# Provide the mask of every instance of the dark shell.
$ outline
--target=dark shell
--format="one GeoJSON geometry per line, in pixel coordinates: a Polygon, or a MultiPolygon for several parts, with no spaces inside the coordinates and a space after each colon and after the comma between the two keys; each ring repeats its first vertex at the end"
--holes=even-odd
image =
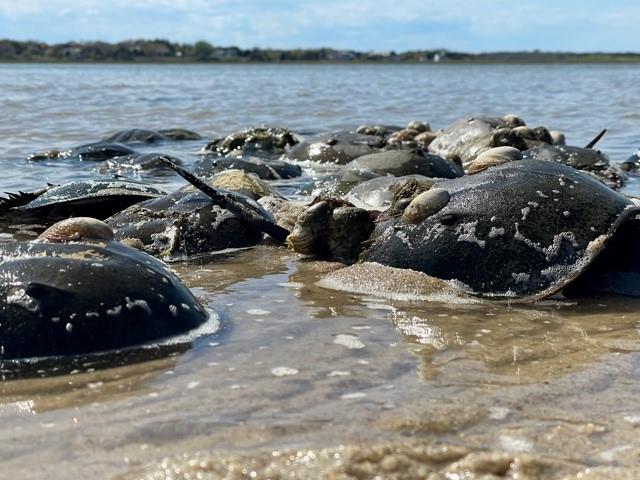
{"type": "Polygon", "coordinates": [[[97,142],[74,147],[68,150],[63,151],[53,150],[47,152],[30,155],[26,160],[33,161],[56,159],[64,159],[86,161],[102,161],[111,158],[135,153],[135,151],[123,144],[117,143],[113,143],[97,142]]]}
{"type": "MultiPolygon", "coordinates": [[[[238,248],[256,245],[262,241],[263,235],[260,229],[245,217],[241,217],[218,205],[209,197],[189,186],[166,196],[137,204],[107,219],[106,223],[113,228],[116,239],[133,241],[149,254],[168,260],[180,259],[230,248],[238,248]]],[[[248,197],[225,192],[240,197],[251,206],[255,206],[253,213],[273,222],[273,216],[248,197]]]]}
{"type": "Polygon", "coordinates": [[[101,140],[101,142],[112,143],[142,143],[149,144],[158,143],[168,140],[165,136],[156,131],[143,129],[131,129],[129,130],[123,130],[115,133],[101,140]]]}
{"type": "Polygon", "coordinates": [[[372,135],[382,136],[384,137],[402,129],[403,127],[398,126],[386,125],[361,125],[354,131],[359,134],[372,135]]]}
{"type": "Polygon", "coordinates": [[[610,165],[610,161],[607,155],[598,150],[564,145],[542,145],[535,148],[523,151],[523,159],[543,160],[552,161],[560,163],[582,170],[600,171],[605,169],[610,165]]]}
{"type": "Polygon", "coordinates": [[[611,188],[618,189],[623,185],[627,178],[624,172],[614,166],[610,165],[609,157],[605,154],[598,150],[594,149],[562,145],[542,145],[523,152],[523,158],[527,159],[544,160],[557,162],[581,170],[589,172],[602,182],[611,188]]]}
{"type": "Polygon", "coordinates": [[[392,150],[365,155],[354,160],[344,167],[351,170],[367,170],[379,175],[387,175],[400,176],[417,174],[429,177],[450,178],[456,178],[463,174],[462,170],[453,162],[436,155],[431,154],[419,149],[414,151],[406,150],[392,150]]]}
{"type": "Polygon", "coordinates": [[[385,144],[383,136],[359,134],[348,131],[340,131],[336,132],[323,134],[318,135],[296,145],[283,156],[284,160],[311,161],[325,163],[330,163],[345,164],[361,156],[379,151],[385,144]]]}
{"type": "Polygon", "coordinates": [[[625,171],[637,171],[640,166],[640,149],[639,149],[623,162],[621,164],[621,168],[625,171]]]}
{"type": "Polygon", "coordinates": [[[115,181],[98,181],[93,180],[74,182],[51,188],[27,204],[10,210],[11,215],[21,215],[37,217],[50,222],[63,218],[74,216],[90,216],[99,219],[103,219],[133,204],[146,200],[164,195],[163,191],[157,188],[133,182],[115,181]]]}
{"type": "Polygon", "coordinates": [[[162,157],[168,157],[174,163],[178,165],[182,165],[182,161],[178,158],[161,153],[136,153],[128,155],[116,157],[103,162],[96,170],[101,173],[114,172],[118,173],[136,171],[148,170],[173,172],[168,166],[159,159],[162,157]]]}
{"type": "Polygon", "coordinates": [[[257,175],[261,179],[273,180],[278,179],[288,179],[298,177],[302,174],[302,170],[300,166],[291,163],[278,160],[265,160],[255,157],[240,158],[228,157],[218,157],[207,155],[194,164],[194,174],[209,176],[230,169],[237,169],[257,175]]]}
{"type": "Polygon", "coordinates": [[[189,130],[181,128],[171,128],[169,129],[164,129],[157,131],[162,135],[170,140],[175,141],[185,141],[200,140],[202,139],[201,135],[196,132],[189,130]]]}
{"type": "Polygon", "coordinates": [[[155,340],[187,331],[201,325],[207,318],[207,314],[190,292],[161,262],[143,253],[114,242],[86,244],[13,243],[0,245],[0,273],[3,279],[0,289],[0,360],[66,355],[75,355],[122,348],[155,340]]]}
{"type": "Polygon", "coordinates": [[[476,175],[438,182],[434,185],[450,192],[450,202],[442,210],[418,224],[409,225],[399,222],[385,229],[363,256],[364,260],[395,267],[413,269],[438,278],[459,281],[476,295],[489,297],[535,299],[554,293],[580,274],[602,249],[619,224],[637,213],[637,208],[627,199],[585,174],[567,166],[547,161],[525,160],[512,162],[486,170],[476,175]]]}
{"type": "Polygon", "coordinates": [[[299,142],[295,137],[288,129],[279,127],[254,127],[234,132],[223,138],[215,139],[204,147],[203,152],[217,152],[221,154],[227,154],[233,151],[252,152],[259,152],[265,154],[278,155],[283,153],[287,148],[299,142]]]}

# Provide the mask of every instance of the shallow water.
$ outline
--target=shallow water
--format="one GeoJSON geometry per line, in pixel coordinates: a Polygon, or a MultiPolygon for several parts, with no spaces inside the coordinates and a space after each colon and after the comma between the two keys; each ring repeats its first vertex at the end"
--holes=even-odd
{"type": "MultiPolygon", "coordinates": [[[[204,302],[221,314],[219,331],[196,338],[188,349],[150,361],[38,379],[7,380],[0,383],[0,478],[150,477],[163,478],[278,478],[367,478],[370,472],[383,472],[383,478],[448,478],[473,478],[484,474],[525,478],[637,478],[640,374],[639,301],[620,298],[594,298],[571,302],[544,302],[533,306],[400,300],[324,289],[314,283],[334,265],[308,261],[283,249],[261,247],[171,266],[204,302]]],[[[95,177],[94,163],[26,163],[24,157],[34,151],[92,141],[120,128],[190,127],[207,137],[263,122],[307,132],[371,122],[404,124],[413,119],[427,120],[437,129],[466,113],[517,113],[530,124],[565,130],[570,143],[584,144],[604,126],[610,129],[599,148],[621,161],[639,146],[639,66],[70,66],[0,65],[0,102],[5,120],[0,123],[0,190],[35,189],[44,183],[95,177]]],[[[204,141],[173,145],[169,151],[190,162],[204,141]]],[[[170,189],[182,183],[168,175],[146,179],[170,189]]],[[[638,193],[634,180],[626,190],[638,193]]]]}

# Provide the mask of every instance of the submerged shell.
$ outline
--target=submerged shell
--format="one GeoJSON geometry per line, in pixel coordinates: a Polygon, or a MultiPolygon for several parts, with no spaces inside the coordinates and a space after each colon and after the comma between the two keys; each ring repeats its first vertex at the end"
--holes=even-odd
{"type": "Polygon", "coordinates": [[[446,189],[452,197],[447,206],[421,223],[413,225],[394,224],[386,228],[364,255],[364,260],[401,268],[409,268],[446,280],[455,280],[467,286],[478,295],[488,297],[534,299],[554,293],[580,274],[604,247],[607,240],[621,223],[637,213],[638,209],[627,199],[588,176],[572,168],[554,162],[523,160],[501,165],[472,176],[438,182],[435,187],[446,189]]]}
{"type": "Polygon", "coordinates": [[[143,143],[148,144],[159,143],[168,139],[165,136],[156,131],[144,129],[131,129],[129,130],[124,130],[116,132],[104,138],[100,141],[107,143],[143,143]]]}
{"type": "Polygon", "coordinates": [[[207,319],[207,314],[190,292],[162,263],[143,253],[114,242],[88,243],[15,243],[0,245],[0,273],[3,279],[0,289],[0,360],[82,354],[122,348],[184,332],[200,325],[207,319]]]}

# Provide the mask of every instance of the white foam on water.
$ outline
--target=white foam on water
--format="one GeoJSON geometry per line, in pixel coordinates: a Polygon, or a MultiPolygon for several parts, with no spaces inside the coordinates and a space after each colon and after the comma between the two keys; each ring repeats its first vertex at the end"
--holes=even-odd
{"type": "Polygon", "coordinates": [[[198,327],[182,334],[167,338],[152,344],[146,344],[141,347],[146,348],[153,348],[158,346],[171,345],[186,343],[191,343],[196,339],[203,336],[213,335],[219,331],[221,326],[220,317],[218,313],[212,309],[205,306],[205,309],[208,314],[208,320],[198,327]]]}

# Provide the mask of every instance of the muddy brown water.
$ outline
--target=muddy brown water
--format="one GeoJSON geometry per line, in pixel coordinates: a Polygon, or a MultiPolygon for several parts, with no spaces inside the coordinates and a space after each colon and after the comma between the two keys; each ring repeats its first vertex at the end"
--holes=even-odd
{"type": "MultiPolygon", "coordinates": [[[[178,274],[219,317],[219,328],[144,361],[148,353],[68,367],[39,377],[0,381],[0,479],[173,479],[328,478],[465,479],[482,478],[555,479],[640,478],[639,300],[609,297],[549,301],[526,306],[485,302],[396,300],[370,293],[351,293],[323,288],[315,283],[336,265],[310,261],[281,248],[260,247],[172,265],[178,274]]],[[[610,130],[599,145],[615,161],[622,161],[638,147],[640,90],[631,88],[640,80],[639,66],[479,66],[475,67],[369,66],[90,66],[0,65],[0,105],[8,121],[0,125],[0,190],[36,189],[47,183],[97,177],[95,163],[25,163],[25,156],[36,151],[93,141],[122,128],[191,128],[203,134],[204,140],[161,147],[191,165],[198,150],[210,137],[260,123],[287,126],[304,133],[372,122],[403,125],[416,118],[441,128],[462,115],[519,113],[529,124],[564,130],[571,144],[584,144],[604,126],[610,130]]],[[[277,184],[288,195],[309,195],[313,172],[305,171],[304,180],[277,184]]],[[[176,176],[135,177],[172,190],[183,184],[176,176]]],[[[638,194],[637,178],[631,178],[626,191],[638,194]]],[[[29,227],[14,226],[18,236],[30,237],[29,227]]],[[[1,234],[2,242],[15,236],[1,234]]]]}

